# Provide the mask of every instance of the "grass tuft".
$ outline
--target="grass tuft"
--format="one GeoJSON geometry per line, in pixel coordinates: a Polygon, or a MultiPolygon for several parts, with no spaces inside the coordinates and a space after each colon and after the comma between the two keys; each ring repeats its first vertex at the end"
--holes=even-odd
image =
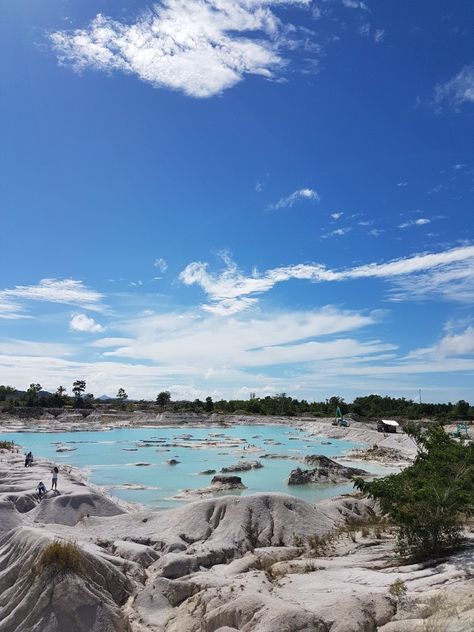
{"type": "Polygon", "coordinates": [[[66,541],[56,540],[46,547],[40,557],[37,569],[38,572],[49,571],[56,573],[68,574],[67,573],[82,575],[85,571],[85,559],[83,554],[75,543],[66,541]]]}

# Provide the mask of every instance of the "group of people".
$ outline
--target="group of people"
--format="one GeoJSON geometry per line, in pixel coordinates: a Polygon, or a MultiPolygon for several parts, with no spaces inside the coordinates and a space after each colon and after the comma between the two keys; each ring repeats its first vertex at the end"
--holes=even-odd
{"type": "MultiPolygon", "coordinates": [[[[52,472],[52,485],[51,489],[57,492],[58,475],[59,471],[57,466],[54,466],[52,472]]],[[[42,481],[40,481],[36,488],[36,492],[38,497],[40,501],[47,492],[46,487],[42,481]]]]}
{"type": "MultiPolygon", "coordinates": [[[[57,491],[58,478],[59,470],[57,466],[54,466],[52,470],[52,481],[51,490],[57,491]]],[[[47,492],[45,484],[41,480],[36,487],[36,492],[38,496],[39,500],[41,500],[47,492]]],[[[31,467],[33,464],[33,456],[31,451],[26,454],[25,461],[25,467],[31,467]]]]}

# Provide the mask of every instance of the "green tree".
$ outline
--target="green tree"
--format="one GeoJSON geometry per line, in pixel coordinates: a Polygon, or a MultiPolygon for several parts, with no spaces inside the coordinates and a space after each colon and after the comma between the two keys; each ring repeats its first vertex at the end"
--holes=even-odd
{"type": "Polygon", "coordinates": [[[27,406],[36,406],[38,403],[38,395],[42,390],[42,386],[38,383],[31,383],[26,393],[26,402],[27,406]]]}
{"type": "Polygon", "coordinates": [[[62,386],[58,386],[57,390],[56,391],[56,398],[58,405],[58,407],[62,408],[64,404],[64,396],[66,392],[66,388],[62,386]]]}
{"type": "Polygon", "coordinates": [[[92,393],[87,393],[82,400],[82,404],[84,408],[89,408],[87,409],[93,408],[94,396],[92,393]]]}
{"type": "Polygon", "coordinates": [[[162,391],[157,395],[156,402],[160,407],[162,411],[164,410],[165,406],[169,404],[171,400],[171,395],[169,391],[162,391]]]}
{"type": "Polygon", "coordinates": [[[458,417],[462,419],[467,419],[469,412],[470,407],[469,402],[466,401],[461,399],[456,404],[453,412],[455,417],[458,417]]]}
{"type": "Polygon", "coordinates": [[[419,452],[413,465],[396,474],[371,481],[356,480],[355,486],[365,494],[378,500],[384,512],[388,512],[398,529],[399,550],[404,554],[410,554],[420,559],[438,555],[459,542],[464,516],[474,513],[474,444],[455,441],[439,426],[434,426],[423,436],[419,428],[409,431],[418,444],[419,452]]]}
{"type": "Polygon", "coordinates": [[[76,398],[74,405],[76,408],[80,408],[83,404],[82,395],[86,389],[86,381],[82,380],[77,380],[73,383],[72,390],[76,398]]]}
{"type": "Polygon", "coordinates": [[[205,400],[205,411],[208,412],[212,412],[214,408],[214,404],[211,396],[207,396],[205,400]]]}
{"type": "Polygon", "coordinates": [[[119,401],[122,408],[126,407],[125,406],[125,403],[128,398],[128,396],[125,390],[122,387],[118,389],[116,397],[119,401]]]}
{"type": "Polygon", "coordinates": [[[17,390],[13,387],[2,385],[0,385],[0,401],[5,401],[10,398],[13,397],[17,390]]]}

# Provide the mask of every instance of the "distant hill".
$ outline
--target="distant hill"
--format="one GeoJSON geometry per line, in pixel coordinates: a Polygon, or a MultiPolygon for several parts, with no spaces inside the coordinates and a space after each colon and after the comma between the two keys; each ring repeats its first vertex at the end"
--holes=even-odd
{"type": "Polygon", "coordinates": [[[96,400],[101,401],[110,401],[114,398],[112,398],[106,395],[102,395],[102,396],[95,398],[96,400]]]}

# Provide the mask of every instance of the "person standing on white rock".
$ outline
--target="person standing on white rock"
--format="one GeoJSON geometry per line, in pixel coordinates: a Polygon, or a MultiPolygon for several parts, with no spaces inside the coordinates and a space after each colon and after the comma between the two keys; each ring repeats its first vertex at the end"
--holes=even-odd
{"type": "Polygon", "coordinates": [[[58,468],[56,465],[53,469],[52,474],[52,490],[58,491],[57,490],[58,472],[59,472],[58,468]]]}

